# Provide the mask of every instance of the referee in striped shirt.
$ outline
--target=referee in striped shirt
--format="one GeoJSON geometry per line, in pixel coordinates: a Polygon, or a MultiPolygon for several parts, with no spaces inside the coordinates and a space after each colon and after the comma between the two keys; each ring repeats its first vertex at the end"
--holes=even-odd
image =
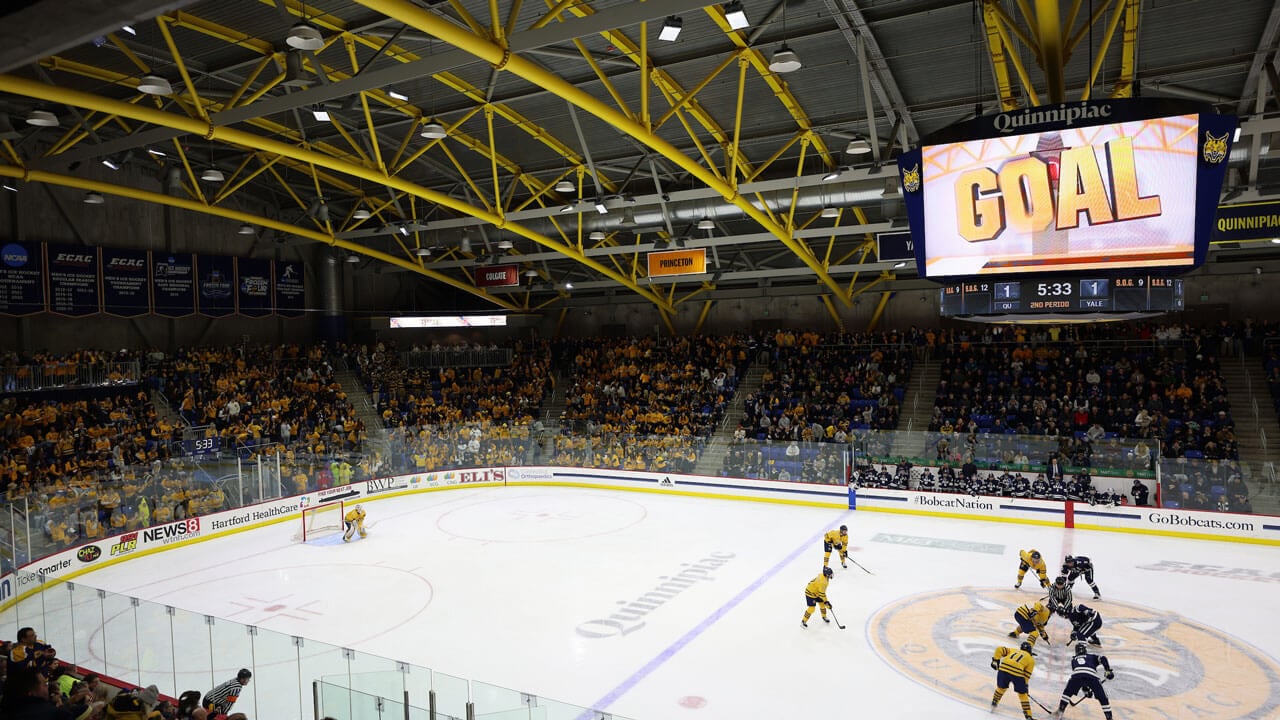
{"type": "Polygon", "coordinates": [[[240,669],[235,678],[218,685],[206,693],[201,703],[211,717],[228,714],[240,695],[241,688],[249,684],[252,674],[248,669],[240,669]]]}

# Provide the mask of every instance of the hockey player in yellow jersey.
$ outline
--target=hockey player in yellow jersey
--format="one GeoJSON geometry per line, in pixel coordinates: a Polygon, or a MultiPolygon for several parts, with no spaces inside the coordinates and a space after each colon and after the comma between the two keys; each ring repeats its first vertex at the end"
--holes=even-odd
{"type": "Polygon", "coordinates": [[[995,711],[1003,695],[1011,683],[1019,699],[1024,717],[1028,720],[1032,719],[1028,684],[1035,667],[1031,643],[1023,642],[1018,650],[1003,646],[996,649],[991,660],[991,668],[997,670],[996,687],[991,706],[991,712],[995,711]]]}
{"type": "Polygon", "coordinates": [[[1009,637],[1016,638],[1022,633],[1027,633],[1029,645],[1033,647],[1039,637],[1043,637],[1048,644],[1049,640],[1045,626],[1050,618],[1051,612],[1039,601],[1032,603],[1026,604],[1016,609],[1014,619],[1019,627],[1009,633],[1009,637]]]}
{"type": "Polygon", "coordinates": [[[354,533],[358,531],[361,538],[367,537],[367,533],[364,527],[364,522],[366,515],[362,505],[357,504],[353,509],[344,514],[345,532],[343,536],[343,542],[349,542],[352,538],[354,533]]]}
{"type": "Polygon", "coordinates": [[[1020,551],[1020,561],[1019,568],[1015,585],[1015,589],[1019,589],[1026,573],[1029,569],[1034,569],[1040,580],[1040,584],[1042,588],[1046,588],[1050,585],[1047,576],[1047,568],[1043,559],[1038,550],[1032,549],[1020,551]]]}
{"type": "Polygon", "coordinates": [[[824,567],[829,566],[829,559],[833,549],[838,550],[840,554],[839,557],[843,567],[847,569],[848,536],[848,530],[847,525],[841,525],[839,529],[829,531],[823,536],[824,556],[824,567]]]}
{"type": "Polygon", "coordinates": [[[802,627],[808,627],[808,621],[812,615],[815,607],[819,608],[823,622],[831,622],[827,616],[827,609],[832,606],[827,598],[826,593],[830,578],[834,575],[834,571],[829,567],[824,566],[821,574],[809,582],[805,590],[805,596],[807,608],[802,619],[802,627]]]}

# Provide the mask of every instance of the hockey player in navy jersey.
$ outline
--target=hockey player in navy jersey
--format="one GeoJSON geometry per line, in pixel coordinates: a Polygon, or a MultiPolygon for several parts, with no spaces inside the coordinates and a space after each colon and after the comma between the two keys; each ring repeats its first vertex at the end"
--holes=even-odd
{"type": "Polygon", "coordinates": [[[1094,580],[1094,569],[1090,558],[1083,556],[1068,556],[1064,558],[1061,574],[1067,576],[1067,581],[1072,587],[1078,578],[1083,577],[1093,591],[1095,600],[1101,599],[1100,592],[1094,580]]]}
{"type": "Polygon", "coordinates": [[[1074,656],[1071,661],[1071,676],[1060,698],[1058,708],[1054,715],[1055,720],[1060,720],[1072,697],[1081,692],[1087,697],[1093,697],[1099,702],[1107,720],[1114,720],[1108,697],[1103,686],[1103,679],[1114,679],[1114,673],[1106,656],[1090,653],[1085,643],[1077,643],[1074,656]]]}
{"type": "Polygon", "coordinates": [[[1071,634],[1071,640],[1085,642],[1097,646],[1102,645],[1096,634],[1104,623],[1099,613],[1086,605],[1081,604],[1076,606],[1069,618],[1073,625],[1073,630],[1071,634]]]}

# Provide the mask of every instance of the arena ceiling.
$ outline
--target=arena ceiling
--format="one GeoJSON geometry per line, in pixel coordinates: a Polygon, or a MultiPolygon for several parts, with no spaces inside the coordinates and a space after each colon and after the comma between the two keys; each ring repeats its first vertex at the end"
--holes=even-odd
{"type": "Polygon", "coordinates": [[[1166,96],[1199,100],[1247,118],[1223,194],[1246,200],[1280,192],[1274,146],[1280,8],[1275,3],[1180,0],[761,0],[708,4],[703,0],[169,0],[23,0],[0,9],[0,172],[11,186],[43,182],[234,218],[260,236],[328,244],[362,271],[412,272],[511,311],[541,311],[630,292],[671,315],[684,302],[709,305],[727,289],[791,287],[818,295],[833,314],[867,290],[882,298],[912,269],[877,259],[874,233],[904,226],[892,158],[933,131],[980,113],[1084,97],[1166,96]],[[676,283],[648,281],[644,253],[656,247],[708,247],[709,273],[676,283]],[[519,267],[521,287],[486,291],[473,284],[480,268],[510,262],[519,267]],[[97,171],[102,162],[146,165],[161,182],[129,184],[97,171]],[[27,124],[32,111],[52,112],[57,126],[27,124]],[[680,21],[677,40],[660,39],[671,19],[680,21]],[[785,48],[801,66],[790,71],[776,54],[785,48]],[[748,24],[735,30],[737,6],[748,24]],[[849,155],[851,142],[871,149],[849,155]]]}

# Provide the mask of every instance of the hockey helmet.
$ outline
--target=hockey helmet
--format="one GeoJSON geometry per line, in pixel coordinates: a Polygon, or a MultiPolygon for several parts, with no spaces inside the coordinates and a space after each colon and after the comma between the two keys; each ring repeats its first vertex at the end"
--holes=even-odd
{"type": "Polygon", "coordinates": [[[1076,614],[1080,616],[1086,616],[1094,612],[1092,609],[1085,605],[1081,604],[1076,606],[1076,614]]]}
{"type": "Polygon", "coordinates": [[[1037,561],[1041,559],[1041,555],[1038,550],[1032,549],[1030,555],[1032,559],[1037,561]]]}
{"type": "Polygon", "coordinates": [[[1074,557],[1070,555],[1066,555],[1063,561],[1064,565],[1074,565],[1076,561],[1074,557]]]}
{"type": "Polygon", "coordinates": [[[1044,611],[1044,605],[1038,601],[1033,604],[1032,609],[1035,613],[1040,613],[1044,611]]]}
{"type": "Polygon", "coordinates": [[[1079,642],[1075,645],[1074,652],[1075,655],[1082,655],[1087,654],[1088,650],[1087,645],[1083,642],[1079,642]]]}
{"type": "Polygon", "coordinates": [[[1020,648],[1021,650],[1029,653],[1033,653],[1033,647],[1030,642],[1025,641],[1021,643],[1020,648]]]}
{"type": "Polygon", "coordinates": [[[823,575],[828,578],[833,577],[834,571],[828,566],[824,566],[823,571],[823,575]]]}
{"type": "Polygon", "coordinates": [[[1058,586],[1063,586],[1066,584],[1067,580],[1066,576],[1061,576],[1061,575],[1055,578],[1054,584],[1058,586]]]}
{"type": "Polygon", "coordinates": [[[847,525],[841,525],[839,529],[842,535],[843,534],[847,534],[848,530],[848,529],[847,525]]]}
{"type": "Polygon", "coordinates": [[[365,513],[361,504],[357,504],[354,508],[355,511],[361,513],[365,513]]]}

